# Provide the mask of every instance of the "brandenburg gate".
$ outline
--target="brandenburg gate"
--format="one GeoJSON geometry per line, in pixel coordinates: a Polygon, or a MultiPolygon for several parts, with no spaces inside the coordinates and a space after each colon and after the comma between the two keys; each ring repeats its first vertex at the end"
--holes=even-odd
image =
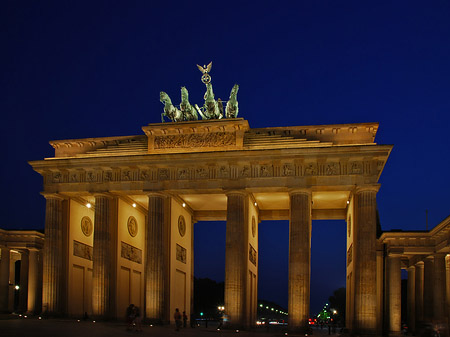
{"type": "Polygon", "coordinates": [[[129,302],[142,307],[145,318],[154,321],[169,322],[176,307],[190,315],[193,304],[193,226],[196,221],[226,220],[225,308],[231,327],[249,327],[256,323],[258,271],[258,224],[263,220],[289,220],[289,329],[300,332],[308,327],[310,295],[310,265],[311,225],[313,219],[342,219],[347,221],[347,326],[353,333],[378,334],[383,317],[383,257],[377,250],[376,222],[378,181],[391,150],[392,145],[379,145],[374,142],[378,127],[377,123],[251,128],[246,120],[231,116],[227,107],[227,118],[179,121],[145,125],[141,135],[52,141],[55,153],[54,157],[31,162],[33,169],[42,175],[44,184],[42,193],[46,200],[45,237],[43,268],[43,310],[52,313],[62,313],[73,316],[87,314],[104,318],[122,318],[129,302]]]}

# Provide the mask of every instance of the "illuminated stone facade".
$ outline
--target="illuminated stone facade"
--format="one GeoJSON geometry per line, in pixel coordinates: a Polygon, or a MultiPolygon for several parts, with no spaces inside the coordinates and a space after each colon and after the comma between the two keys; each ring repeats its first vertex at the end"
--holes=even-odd
{"type": "Polygon", "coordinates": [[[0,313],[6,313],[16,311],[16,312],[33,314],[41,312],[42,296],[42,252],[44,244],[44,234],[37,231],[27,230],[0,230],[0,313]],[[20,262],[20,279],[16,279],[16,263],[20,262]]]}
{"type": "Polygon", "coordinates": [[[44,184],[43,194],[47,200],[43,303],[44,310],[78,316],[85,312],[102,317],[122,317],[128,304],[133,303],[143,308],[146,319],[169,322],[176,307],[188,314],[192,311],[193,277],[193,224],[200,220],[226,220],[225,309],[231,326],[242,327],[255,325],[256,317],[258,272],[258,223],[262,220],[290,220],[289,277],[289,328],[295,332],[307,329],[309,314],[310,257],[311,222],[315,219],[343,219],[348,222],[347,257],[347,325],[354,333],[376,333],[382,322],[383,300],[382,274],[376,273],[382,264],[377,252],[376,223],[376,195],[379,188],[378,181],[393,146],[374,143],[378,123],[263,128],[251,129],[245,119],[224,119],[203,121],[153,124],[143,127],[144,135],[52,141],[56,156],[29,163],[43,176],[44,184]]]}
{"type": "Polygon", "coordinates": [[[422,322],[432,322],[440,329],[442,334],[448,333],[448,324],[450,320],[450,217],[447,218],[430,231],[418,232],[407,232],[399,231],[383,233],[378,241],[378,249],[385,251],[384,261],[386,273],[387,292],[385,308],[385,330],[395,334],[401,332],[401,269],[406,269],[408,274],[407,305],[408,329],[416,334],[420,331],[422,322]]]}

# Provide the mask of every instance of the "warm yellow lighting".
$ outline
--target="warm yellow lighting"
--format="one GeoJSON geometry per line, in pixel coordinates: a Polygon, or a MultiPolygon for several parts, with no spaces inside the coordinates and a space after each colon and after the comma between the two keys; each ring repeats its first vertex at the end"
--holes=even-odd
{"type": "MultiPolygon", "coordinates": [[[[19,285],[15,285],[15,289],[18,290],[19,290],[20,286],[19,285]]],[[[21,316],[21,315],[20,314],[20,316],[21,316]]]]}
{"type": "Polygon", "coordinates": [[[186,207],[186,203],[183,203],[182,206],[183,208],[186,207]]]}
{"type": "Polygon", "coordinates": [[[347,200],[347,204],[351,203],[349,202],[351,201],[347,200]]]}
{"type": "Polygon", "coordinates": [[[86,207],[90,209],[92,206],[92,204],[88,202],[87,204],[86,202],[86,207]]]}
{"type": "Polygon", "coordinates": [[[132,205],[135,209],[137,205],[136,204],[136,203],[133,203],[132,205]]]}
{"type": "Polygon", "coordinates": [[[254,202],[254,206],[256,207],[257,206],[257,202],[254,202]]]}

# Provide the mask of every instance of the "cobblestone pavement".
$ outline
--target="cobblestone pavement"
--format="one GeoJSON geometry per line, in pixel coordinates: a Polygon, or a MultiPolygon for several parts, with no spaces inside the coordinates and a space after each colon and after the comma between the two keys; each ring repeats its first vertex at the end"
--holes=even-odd
{"type": "MultiPolygon", "coordinates": [[[[206,336],[210,337],[233,336],[246,337],[255,336],[270,337],[275,336],[280,337],[285,336],[286,331],[284,327],[272,327],[268,330],[264,328],[259,328],[253,331],[217,330],[215,324],[209,324],[209,327],[186,328],[175,331],[175,326],[155,326],[143,325],[142,332],[131,331],[127,331],[125,323],[111,322],[102,322],[84,321],[56,319],[44,319],[40,320],[36,318],[11,318],[3,317],[0,321],[0,337],[51,337],[55,336],[62,337],[101,337],[124,336],[128,337],[133,336],[187,336],[206,336]]],[[[314,329],[314,336],[328,336],[328,330],[314,329]]]]}

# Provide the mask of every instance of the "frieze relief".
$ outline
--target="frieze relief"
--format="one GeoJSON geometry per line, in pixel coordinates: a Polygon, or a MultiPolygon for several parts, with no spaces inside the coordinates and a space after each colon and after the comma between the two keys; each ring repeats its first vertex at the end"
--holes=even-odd
{"type": "Polygon", "coordinates": [[[325,166],[325,175],[338,175],[340,174],[340,170],[339,163],[327,163],[325,166]]]}
{"type": "Polygon", "coordinates": [[[44,176],[45,184],[78,183],[97,183],[141,181],[192,180],[217,179],[268,178],[274,177],[309,176],[361,175],[378,172],[382,169],[384,161],[373,161],[327,162],[318,164],[317,162],[309,162],[301,164],[296,164],[293,162],[286,162],[274,165],[270,164],[264,164],[240,165],[232,166],[224,165],[196,167],[192,168],[186,167],[170,167],[113,170],[109,169],[101,170],[90,170],[86,171],[80,170],[68,172],[49,172],[44,176]]]}
{"type": "Polygon", "coordinates": [[[294,176],[295,174],[295,168],[294,164],[290,163],[285,163],[282,167],[282,168],[281,172],[282,176],[294,176]]]}
{"type": "Polygon", "coordinates": [[[142,250],[138,248],[121,241],[121,257],[136,263],[141,264],[142,264],[142,250]]]}
{"type": "Polygon", "coordinates": [[[218,177],[221,178],[229,178],[230,176],[230,168],[227,166],[221,166],[219,169],[218,173],[218,177]]]}
{"type": "Polygon", "coordinates": [[[199,179],[205,179],[209,178],[209,172],[208,168],[203,168],[203,167],[201,168],[197,168],[195,172],[196,174],[196,178],[199,179]]]}
{"type": "Polygon", "coordinates": [[[348,162],[349,168],[349,174],[361,174],[363,171],[363,167],[362,162],[350,162],[349,164],[348,162]]]}
{"type": "Polygon", "coordinates": [[[97,182],[98,180],[98,176],[96,172],[91,171],[87,171],[86,174],[86,182],[91,182],[89,183],[97,182]]]}
{"type": "Polygon", "coordinates": [[[353,254],[353,248],[351,244],[347,252],[347,266],[349,266],[351,264],[353,255],[352,252],[353,254]]]}
{"type": "Polygon", "coordinates": [[[139,176],[141,181],[147,181],[151,180],[152,175],[150,170],[147,170],[143,169],[145,170],[140,170],[139,176]]]}
{"type": "Polygon", "coordinates": [[[190,178],[190,174],[189,170],[185,168],[180,168],[182,169],[178,169],[177,174],[177,176],[179,180],[189,180],[190,178]]]}
{"type": "Polygon", "coordinates": [[[271,165],[261,165],[259,169],[259,176],[262,177],[272,177],[273,175],[273,166],[271,165]]]}
{"type": "Polygon", "coordinates": [[[170,178],[170,170],[167,168],[159,168],[158,171],[157,176],[158,174],[158,180],[169,180],[170,178]]]}
{"type": "Polygon", "coordinates": [[[257,253],[253,246],[250,243],[249,245],[249,260],[252,264],[256,266],[257,262],[257,253]]]}
{"type": "Polygon", "coordinates": [[[318,175],[318,171],[317,164],[313,163],[309,163],[311,164],[307,164],[304,168],[304,176],[314,176],[318,175]]]}
{"type": "Polygon", "coordinates": [[[251,175],[251,169],[249,165],[245,165],[239,169],[239,178],[249,178],[251,175]]]}
{"type": "Polygon", "coordinates": [[[154,140],[155,148],[156,149],[183,148],[217,147],[232,146],[236,145],[236,136],[234,133],[220,132],[213,132],[215,133],[193,134],[170,135],[166,136],[156,136],[154,140]]]}
{"type": "Polygon", "coordinates": [[[187,252],[185,248],[178,244],[176,244],[176,260],[177,260],[185,264],[186,264],[187,258],[187,252]]]}
{"type": "Polygon", "coordinates": [[[73,243],[73,255],[84,259],[92,261],[93,259],[93,247],[85,244],[81,242],[74,240],[73,243]]]}

